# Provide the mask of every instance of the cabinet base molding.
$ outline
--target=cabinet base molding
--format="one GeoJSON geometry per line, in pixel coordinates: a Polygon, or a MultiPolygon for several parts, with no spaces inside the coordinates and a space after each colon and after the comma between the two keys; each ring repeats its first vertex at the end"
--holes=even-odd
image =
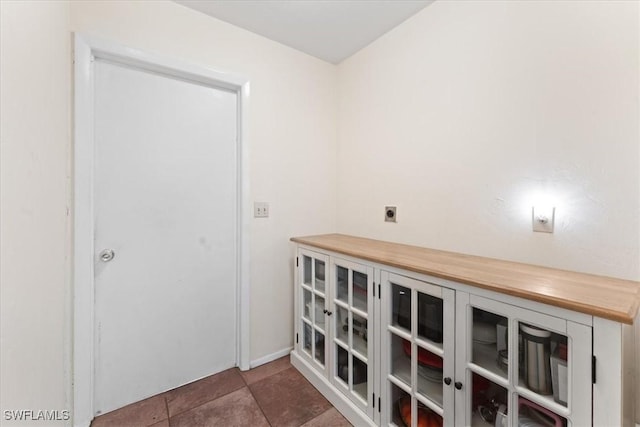
{"type": "Polygon", "coordinates": [[[369,426],[374,427],[376,426],[371,419],[353,404],[350,400],[337,390],[334,387],[327,379],[318,375],[317,371],[298,355],[297,351],[291,351],[291,364],[320,392],[348,421],[355,426],[369,426]]]}

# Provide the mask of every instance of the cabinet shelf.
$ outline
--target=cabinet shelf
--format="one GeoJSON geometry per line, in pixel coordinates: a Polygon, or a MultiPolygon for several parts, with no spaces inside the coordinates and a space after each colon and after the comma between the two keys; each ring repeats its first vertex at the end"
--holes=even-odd
{"type": "Polygon", "coordinates": [[[557,414],[566,418],[571,416],[571,412],[568,408],[561,404],[555,402],[552,395],[541,395],[532,391],[526,387],[525,383],[521,379],[518,386],[516,386],[516,391],[518,395],[527,399],[557,414]]]}

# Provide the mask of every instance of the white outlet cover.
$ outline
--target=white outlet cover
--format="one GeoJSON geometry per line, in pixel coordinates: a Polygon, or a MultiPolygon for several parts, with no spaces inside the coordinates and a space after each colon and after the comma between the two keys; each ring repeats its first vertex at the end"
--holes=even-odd
{"type": "Polygon", "coordinates": [[[397,222],[397,207],[395,206],[385,206],[385,222],[397,222]]]}
{"type": "Polygon", "coordinates": [[[544,207],[534,206],[532,209],[532,228],[534,232],[539,232],[554,233],[555,207],[544,207]]]}

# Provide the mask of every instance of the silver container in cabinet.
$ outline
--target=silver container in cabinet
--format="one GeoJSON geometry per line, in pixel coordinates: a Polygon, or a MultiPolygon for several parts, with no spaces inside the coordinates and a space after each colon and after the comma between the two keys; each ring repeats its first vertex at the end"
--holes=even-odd
{"type": "Polygon", "coordinates": [[[537,393],[544,395],[548,395],[552,393],[552,385],[550,365],[550,352],[551,332],[524,324],[520,324],[520,333],[523,340],[524,362],[524,378],[528,388],[537,393]]]}

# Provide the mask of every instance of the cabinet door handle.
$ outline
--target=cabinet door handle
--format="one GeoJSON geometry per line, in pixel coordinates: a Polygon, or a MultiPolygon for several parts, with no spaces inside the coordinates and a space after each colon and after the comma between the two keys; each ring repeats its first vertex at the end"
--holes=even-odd
{"type": "Polygon", "coordinates": [[[327,314],[330,316],[333,314],[330,310],[327,314]]]}
{"type": "Polygon", "coordinates": [[[463,386],[464,385],[460,382],[455,382],[455,387],[457,390],[461,390],[463,386]]]}
{"type": "Polygon", "coordinates": [[[446,385],[450,385],[452,380],[451,379],[450,377],[446,377],[445,379],[444,377],[444,382],[446,385]]]}
{"type": "Polygon", "coordinates": [[[327,311],[329,310],[325,309],[323,310],[324,314],[327,314],[329,312],[327,311]]]}

